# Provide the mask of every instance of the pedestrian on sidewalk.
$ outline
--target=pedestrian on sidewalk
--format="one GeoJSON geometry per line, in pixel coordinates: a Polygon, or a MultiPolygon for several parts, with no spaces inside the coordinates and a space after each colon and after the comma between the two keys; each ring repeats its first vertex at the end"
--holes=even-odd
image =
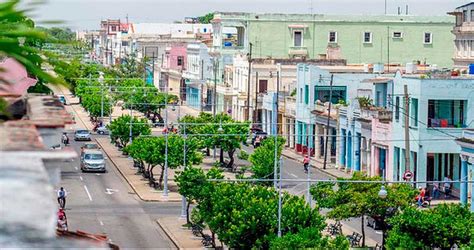
{"type": "Polygon", "coordinates": [[[437,183],[433,183],[433,187],[432,191],[433,195],[432,194],[433,199],[438,199],[439,197],[439,184],[437,183]]]}
{"type": "Polygon", "coordinates": [[[305,155],[303,160],[304,172],[306,173],[308,172],[308,168],[309,166],[310,160],[308,155],[305,155]]]}
{"type": "Polygon", "coordinates": [[[444,185],[445,199],[449,198],[450,197],[452,184],[451,182],[452,180],[450,176],[446,176],[444,179],[444,185]]]}

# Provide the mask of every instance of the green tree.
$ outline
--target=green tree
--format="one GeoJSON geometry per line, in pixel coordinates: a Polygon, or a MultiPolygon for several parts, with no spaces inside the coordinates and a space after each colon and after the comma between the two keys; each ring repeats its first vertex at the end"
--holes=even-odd
{"type": "Polygon", "coordinates": [[[199,16],[198,19],[199,23],[203,24],[207,24],[211,23],[211,22],[214,17],[214,13],[207,13],[207,14],[203,16],[199,16]]]}
{"type": "Polygon", "coordinates": [[[125,147],[129,141],[130,129],[130,123],[132,123],[132,139],[142,135],[151,135],[151,130],[148,124],[146,119],[142,119],[135,117],[132,118],[128,115],[123,115],[113,120],[113,121],[107,126],[110,132],[112,140],[118,142],[120,146],[125,147]]]}
{"type": "Polygon", "coordinates": [[[429,249],[433,248],[450,249],[456,244],[459,248],[466,247],[474,247],[474,214],[469,211],[468,207],[457,204],[441,204],[432,209],[421,210],[414,207],[408,207],[388,221],[393,228],[388,232],[387,245],[388,249],[429,249]]]}
{"type": "Polygon", "coordinates": [[[101,116],[102,110],[102,102],[103,104],[103,113],[104,117],[109,116],[110,113],[111,115],[112,109],[112,101],[104,92],[104,94],[103,98],[99,92],[94,92],[87,94],[83,95],[81,99],[82,101],[82,105],[85,109],[85,110],[89,112],[89,116],[95,120],[96,120],[101,116]]]}
{"type": "Polygon", "coordinates": [[[33,75],[46,82],[57,83],[62,83],[59,79],[51,75],[41,68],[42,65],[45,60],[44,52],[39,49],[37,45],[49,42],[51,42],[48,34],[37,29],[34,22],[26,16],[26,12],[23,10],[19,10],[19,0],[8,0],[0,3],[0,55],[1,55],[13,58],[25,67],[28,72],[33,75]]]}
{"type": "Polygon", "coordinates": [[[319,229],[314,227],[305,228],[300,231],[296,233],[289,233],[279,238],[274,238],[270,243],[270,249],[349,249],[349,243],[347,239],[343,236],[337,236],[334,240],[329,237],[324,237],[319,229]]]}
{"type": "Polygon", "coordinates": [[[340,178],[339,180],[349,182],[329,183],[321,182],[311,187],[311,194],[321,208],[327,208],[332,209],[328,212],[327,217],[339,220],[357,217],[361,217],[361,223],[362,245],[365,246],[365,232],[364,228],[365,224],[364,218],[366,216],[382,218],[382,221],[392,216],[400,209],[410,206],[417,191],[405,184],[399,184],[386,186],[388,194],[385,199],[381,199],[378,195],[381,188],[382,184],[375,182],[370,183],[370,181],[381,181],[380,177],[369,177],[364,174],[356,171],[351,178],[347,179],[340,178]],[[356,181],[366,181],[369,183],[358,182],[356,181]]]}
{"type": "MultiPolygon", "coordinates": [[[[285,138],[278,136],[277,139],[277,147],[275,144],[275,137],[268,137],[267,139],[263,140],[260,146],[254,150],[254,152],[250,155],[249,160],[252,164],[251,167],[253,174],[253,178],[258,179],[273,179],[274,175],[275,153],[275,147],[276,147],[277,151],[276,159],[278,164],[285,142],[285,138]]],[[[270,185],[273,183],[268,181],[266,182],[261,183],[265,185],[270,185]]]]}
{"type": "Polygon", "coordinates": [[[187,217],[186,217],[188,226],[190,224],[189,213],[189,209],[190,205],[193,201],[198,199],[201,195],[202,189],[200,188],[205,184],[206,180],[206,176],[204,172],[201,168],[196,168],[189,165],[184,171],[177,175],[175,180],[179,188],[179,193],[185,197],[186,197],[187,203],[186,213],[187,217]]]}

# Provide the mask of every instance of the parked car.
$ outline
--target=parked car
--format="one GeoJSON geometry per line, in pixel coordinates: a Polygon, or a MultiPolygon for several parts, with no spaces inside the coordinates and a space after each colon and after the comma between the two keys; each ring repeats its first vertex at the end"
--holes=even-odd
{"type": "Polygon", "coordinates": [[[98,134],[103,135],[108,135],[109,133],[109,131],[106,126],[102,126],[98,127],[96,131],[97,131],[98,134]]]}
{"type": "Polygon", "coordinates": [[[89,131],[84,129],[79,129],[75,131],[74,136],[74,140],[77,141],[83,140],[87,141],[91,141],[91,135],[89,131]]]}
{"type": "Polygon", "coordinates": [[[92,149],[87,149],[83,151],[82,151],[81,155],[80,162],[81,171],[84,172],[88,171],[95,172],[106,172],[106,163],[105,161],[106,159],[101,151],[92,149]]]}
{"type": "Polygon", "coordinates": [[[265,137],[266,139],[267,133],[261,130],[257,129],[252,129],[252,134],[251,143],[255,148],[255,142],[258,136],[259,136],[264,139],[265,137]]]}
{"type": "Polygon", "coordinates": [[[81,152],[85,150],[99,150],[100,148],[98,144],[94,143],[86,143],[82,146],[81,147],[81,152]]]}

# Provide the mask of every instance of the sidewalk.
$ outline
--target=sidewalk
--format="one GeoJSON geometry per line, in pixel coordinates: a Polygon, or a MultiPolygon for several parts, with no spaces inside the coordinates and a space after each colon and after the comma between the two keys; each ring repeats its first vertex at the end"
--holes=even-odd
{"type": "MultiPolygon", "coordinates": [[[[360,233],[360,227],[359,229],[355,229],[352,227],[342,222],[342,235],[345,236],[352,235],[354,231],[355,232],[360,233]]],[[[373,247],[377,245],[381,245],[381,242],[377,242],[377,241],[371,238],[366,234],[365,237],[365,245],[369,247],[373,247]]],[[[335,222],[335,221],[331,219],[327,219],[326,221],[327,225],[336,223],[335,222]]],[[[325,228],[322,233],[324,234],[322,235],[329,235],[325,228]]]]}
{"type": "MultiPolygon", "coordinates": [[[[335,178],[351,178],[353,174],[346,172],[346,171],[335,168],[334,164],[330,163],[327,164],[327,168],[323,170],[323,163],[318,159],[314,159],[312,156],[310,160],[310,165],[320,171],[326,174],[335,178]]],[[[286,148],[282,150],[282,155],[287,158],[291,159],[295,161],[302,162],[303,157],[304,156],[300,154],[291,149],[286,148]]]]}
{"type": "MultiPolygon", "coordinates": [[[[174,217],[164,217],[157,220],[157,222],[166,234],[173,242],[179,249],[202,249],[205,247],[201,244],[202,237],[197,237],[193,235],[192,230],[181,226],[186,223],[185,219],[174,217]]],[[[211,235],[211,233],[208,229],[204,229],[203,232],[205,234],[211,235]]],[[[220,241],[216,237],[216,245],[219,246],[221,245],[220,241]]]]}
{"type": "MultiPolygon", "coordinates": [[[[110,142],[108,138],[97,138],[96,140],[102,149],[116,168],[139,197],[142,201],[171,202],[181,202],[181,195],[177,191],[177,186],[174,180],[174,175],[175,171],[171,169],[168,170],[168,196],[165,196],[162,190],[156,190],[148,185],[148,181],[141,174],[137,174],[137,169],[133,167],[133,160],[121,154],[123,153],[117,150],[110,142]]],[[[155,169],[154,173],[158,175],[159,170],[155,169]]]]}

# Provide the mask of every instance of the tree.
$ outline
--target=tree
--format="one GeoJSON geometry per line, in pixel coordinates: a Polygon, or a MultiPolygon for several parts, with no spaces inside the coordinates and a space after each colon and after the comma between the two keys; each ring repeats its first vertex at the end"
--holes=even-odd
{"type": "Polygon", "coordinates": [[[362,246],[365,246],[365,232],[364,228],[365,224],[364,218],[366,216],[382,218],[382,221],[394,215],[397,210],[410,206],[417,191],[406,184],[391,185],[386,187],[388,194],[385,199],[381,199],[378,195],[382,185],[377,182],[368,183],[354,182],[349,181],[379,181],[381,177],[369,177],[359,172],[355,172],[352,178],[346,179],[341,178],[337,180],[349,182],[329,183],[321,182],[311,187],[311,194],[321,208],[327,208],[332,209],[328,212],[327,217],[339,220],[355,217],[361,217],[362,246]]]}
{"type": "Polygon", "coordinates": [[[175,178],[175,180],[179,188],[179,193],[185,197],[186,197],[187,202],[186,214],[187,216],[186,218],[188,226],[190,224],[189,213],[189,209],[190,205],[193,201],[198,199],[201,195],[202,189],[198,187],[203,186],[206,181],[206,176],[204,172],[201,168],[197,168],[189,166],[175,178]]]}
{"type": "MultiPolygon", "coordinates": [[[[211,230],[216,233],[221,241],[231,248],[239,248],[246,249],[254,247],[257,248],[268,248],[271,240],[274,239],[278,228],[277,218],[278,202],[278,192],[272,188],[256,185],[228,183],[223,183],[215,185],[208,201],[212,205],[202,209],[199,203],[199,211],[205,211],[202,217],[211,230]]],[[[296,233],[305,228],[315,228],[315,230],[320,231],[325,227],[324,219],[317,210],[313,209],[307,204],[303,198],[285,193],[282,198],[282,218],[281,222],[282,234],[292,233],[296,233]]]]}
{"type": "MultiPolygon", "coordinates": [[[[268,137],[267,139],[263,140],[260,146],[254,150],[254,152],[250,155],[249,160],[252,164],[251,168],[253,173],[253,178],[258,179],[274,179],[275,149],[275,137],[268,137]]],[[[285,141],[283,137],[278,136],[277,139],[277,154],[276,159],[278,164],[285,141]]],[[[273,182],[262,182],[262,184],[267,185],[271,185],[273,182]]]]}
{"type": "Polygon", "coordinates": [[[104,96],[102,97],[100,92],[93,92],[86,94],[81,97],[82,103],[82,105],[89,114],[92,119],[97,120],[97,118],[101,116],[103,109],[103,113],[104,117],[110,115],[112,111],[112,105],[110,97],[108,97],[104,92],[104,96]],[[103,102],[103,107],[102,105],[103,102]]]}
{"type": "Polygon", "coordinates": [[[127,150],[132,152],[135,156],[144,161],[147,165],[148,176],[150,181],[155,181],[153,170],[156,166],[160,166],[160,175],[158,180],[159,186],[161,189],[164,176],[164,172],[166,165],[170,169],[175,169],[180,166],[184,166],[184,159],[186,159],[186,164],[192,165],[200,163],[202,160],[202,155],[199,153],[193,139],[186,139],[186,147],[185,144],[185,139],[178,135],[171,135],[166,136],[154,137],[149,137],[138,140],[136,146],[134,145],[135,141],[132,144],[127,150]],[[141,148],[140,150],[136,150],[136,148],[141,148]]]}
{"type": "Polygon", "coordinates": [[[132,123],[132,139],[142,135],[151,135],[151,130],[148,124],[146,119],[142,119],[135,117],[132,118],[128,115],[123,115],[113,120],[113,121],[107,126],[111,134],[112,140],[117,141],[121,147],[125,147],[129,141],[130,133],[130,123],[132,123]]]}
{"type": "Polygon", "coordinates": [[[349,243],[347,239],[343,236],[337,236],[334,240],[329,237],[322,236],[321,231],[317,228],[311,227],[309,228],[305,228],[300,231],[296,233],[289,233],[279,238],[274,238],[270,243],[270,249],[349,249],[349,243]]]}
{"type": "Polygon", "coordinates": [[[199,16],[198,19],[199,23],[203,24],[207,24],[211,23],[211,22],[214,17],[214,13],[207,13],[207,14],[203,16],[199,16]]]}
{"type": "Polygon", "coordinates": [[[421,210],[414,207],[408,207],[388,221],[393,228],[388,232],[387,247],[390,249],[429,249],[433,248],[450,249],[456,244],[459,248],[464,248],[474,247],[474,214],[469,211],[468,207],[457,204],[441,204],[432,209],[421,210]]]}
{"type": "Polygon", "coordinates": [[[26,12],[18,8],[20,1],[18,0],[8,0],[0,3],[0,53],[1,55],[13,58],[25,67],[28,72],[33,75],[46,82],[57,83],[62,83],[59,79],[51,75],[42,69],[41,67],[45,59],[43,51],[39,50],[37,45],[48,42],[51,42],[48,34],[37,29],[34,22],[26,16],[26,12]]]}

